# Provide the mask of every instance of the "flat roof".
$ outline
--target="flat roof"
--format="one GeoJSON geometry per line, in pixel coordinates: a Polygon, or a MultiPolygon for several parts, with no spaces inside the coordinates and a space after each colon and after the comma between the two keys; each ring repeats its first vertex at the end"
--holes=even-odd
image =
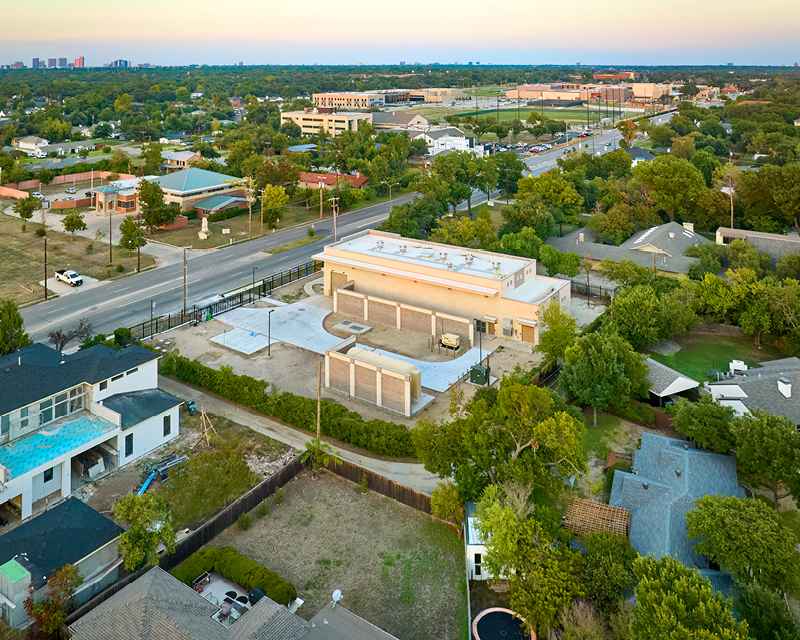
{"type": "Polygon", "coordinates": [[[536,278],[529,280],[516,288],[508,294],[503,294],[503,298],[533,304],[538,304],[548,298],[553,293],[559,290],[569,283],[567,280],[562,280],[546,278],[538,276],[536,278]]]}
{"type": "Polygon", "coordinates": [[[453,274],[462,274],[497,281],[501,280],[527,266],[535,266],[535,260],[436,243],[406,238],[392,234],[371,231],[347,237],[336,243],[326,246],[321,259],[337,260],[336,256],[327,255],[328,249],[338,249],[359,255],[375,257],[396,262],[398,269],[413,266],[422,266],[453,274]],[[467,263],[471,255],[471,264],[467,263]],[[383,242],[382,248],[377,244],[383,242]]]}

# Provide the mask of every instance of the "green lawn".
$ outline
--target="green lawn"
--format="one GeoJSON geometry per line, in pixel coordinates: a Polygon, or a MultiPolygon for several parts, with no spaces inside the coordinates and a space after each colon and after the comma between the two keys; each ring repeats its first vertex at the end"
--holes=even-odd
{"type": "Polygon", "coordinates": [[[582,441],[582,448],[589,458],[595,457],[604,461],[611,450],[609,443],[613,441],[618,435],[618,431],[621,421],[619,417],[604,413],[598,413],[598,428],[592,427],[592,412],[590,408],[583,414],[587,429],[582,441]]]}
{"type": "MultiPolygon", "coordinates": [[[[543,111],[544,115],[555,120],[565,120],[586,122],[587,116],[586,109],[582,107],[568,107],[561,109],[555,109],[546,107],[543,111]]],[[[521,104],[518,111],[516,107],[510,108],[506,107],[499,109],[500,121],[512,121],[518,118],[523,121],[527,120],[532,111],[542,115],[542,109],[532,108],[521,104]]],[[[491,117],[497,118],[498,113],[496,109],[482,109],[477,112],[478,116],[482,118],[491,117]]],[[[452,112],[447,115],[455,115],[460,117],[473,116],[477,113],[473,110],[471,111],[464,111],[452,112]]],[[[589,116],[592,122],[598,122],[597,111],[590,111],[589,116]]]]}
{"type": "Polygon", "coordinates": [[[743,360],[750,368],[760,362],[774,359],[780,357],[780,351],[774,346],[763,344],[761,348],[757,347],[749,337],[707,334],[691,332],[687,334],[680,334],[672,339],[681,346],[681,350],[669,356],[651,354],[652,358],[699,382],[710,380],[705,374],[713,368],[727,370],[732,359],[743,360]]]}

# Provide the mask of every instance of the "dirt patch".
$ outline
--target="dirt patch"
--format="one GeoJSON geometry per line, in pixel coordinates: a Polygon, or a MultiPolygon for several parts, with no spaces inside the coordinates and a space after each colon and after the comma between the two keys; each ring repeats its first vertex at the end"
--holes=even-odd
{"type": "Polygon", "coordinates": [[[470,603],[472,620],[482,611],[489,608],[496,607],[510,608],[510,599],[507,587],[494,589],[490,587],[488,581],[478,580],[472,580],[470,583],[470,603]]]}
{"type": "Polygon", "coordinates": [[[276,506],[271,499],[269,513],[263,520],[254,516],[252,529],[242,532],[234,525],[212,541],[218,547],[229,545],[292,582],[304,603],[297,614],[309,620],[328,602],[334,589],[340,589],[344,595],[342,606],[402,640],[430,637],[459,639],[467,624],[463,545],[456,534],[428,516],[373,492],[361,494],[357,485],[327,472],[315,479],[307,472],[287,484],[284,503],[276,506]]]}

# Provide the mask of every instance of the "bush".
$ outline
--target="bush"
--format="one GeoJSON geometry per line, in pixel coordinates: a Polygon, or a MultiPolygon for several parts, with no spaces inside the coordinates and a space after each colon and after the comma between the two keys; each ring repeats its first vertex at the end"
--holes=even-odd
{"type": "Polygon", "coordinates": [[[607,410],[612,413],[619,416],[638,423],[646,425],[651,425],[655,424],[655,413],[653,409],[646,405],[632,401],[618,408],[610,407],[607,410]]]}
{"type": "MultiPolygon", "coordinates": [[[[218,371],[172,352],[164,358],[161,373],[166,376],[172,376],[184,382],[203,387],[214,393],[299,429],[314,433],[316,429],[316,400],[286,392],[267,394],[268,382],[243,375],[235,375],[230,367],[224,366],[218,371]]],[[[322,435],[362,448],[377,455],[393,457],[416,457],[410,430],[404,425],[377,419],[366,421],[358,414],[330,401],[323,400],[321,404],[322,435]]]]}
{"type": "Polygon", "coordinates": [[[125,269],[124,265],[120,264],[119,263],[116,267],[116,271],[119,273],[123,273],[125,270],[125,269]]]}
{"type": "Polygon", "coordinates": [[[267,516],[269,512],[269,506],[266,501],[262,501],[258,509],[256,514],[258,518],[262,518],[267,516]]]}
{"type": "Polygon", "coordinates": [[[115,329],[114,334],[114,339],[117,344],[121,347],[125,347],[132,342],[132,333],[130,329],[122,327],[115,329]]]}
{"type": "Polygon", "coordinates": [[[89,254],[93,253],[94,247],[93,248],[93,243],[88,243],[85,249],[85,251],[88,255],[89,254]]]}
{"type": "Polygon", "coordinates": [[[79,350],[83,350],[99,344],[103,343],[107,340],[107,336],[104,334],[99,334],[93,337],[88,337],[84,339],[80,346],[79,350]]]}
{"type": "Polygon", "coordinates": [[[282,487],[278,487],[274,492],[274,503],[277,505],[281,505],[285,497],[285,491],[282,487]]]}
{"type": "Polygon", "coordinates": [[[249,558],[237,552],[231,547],[214,548],[210,546],[195,553],[170,573],[176,578],[188,586],[203,573],[212,570],[249,591],[259,587],[267,596],[280,604],[287,604],[297,596],[294,586],[275,573],[267,569],[249,558]]]}
{"type": "Polygon", "coordinates": [[[314,237],[315,235],[315,233],[314,226],[312,225],[307,228],[307,233],[308,237],[314,237]]]}
{"type": "Polygon", "coordinates": [[[249,209],[232,209],[234,210],[229,210],[217,212],[210,214],[208,218],[209,223],[218,221],[222,221],[243,215],[243,214],[248,213],[249,209]]]}
{"type": "Polygon", "coordinates": [[[245,513],[240,515],[237,521],[238,526],[240,530],[245,531],[252,527],[252,517],[249,513],[245,513]]]}
{"type": "Polygon", "coordinates": [[[46,234],[46,230],[42,228],[38,228],[40,229],[36,229],[35,233],[37,237],[44,237],[46,234]]]}

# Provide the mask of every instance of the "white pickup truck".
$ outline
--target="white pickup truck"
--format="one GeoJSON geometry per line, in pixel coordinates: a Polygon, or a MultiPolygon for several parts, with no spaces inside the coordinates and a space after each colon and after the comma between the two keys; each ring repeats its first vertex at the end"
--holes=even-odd
{"type": "Polygon", "coordinates": [[[72,270],[55,270],[55,278],[73,286],[80,286],[83,282],[82,276],[81,276],[76,272],[72,270]]]}

